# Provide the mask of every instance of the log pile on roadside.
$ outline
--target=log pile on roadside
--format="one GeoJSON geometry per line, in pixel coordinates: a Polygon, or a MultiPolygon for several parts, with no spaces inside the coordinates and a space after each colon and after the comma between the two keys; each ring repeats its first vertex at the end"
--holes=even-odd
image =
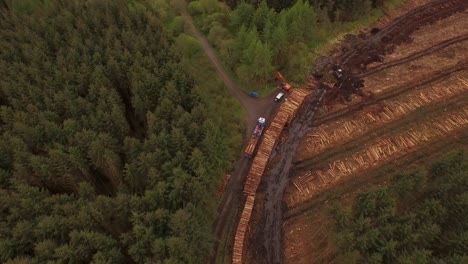
{"type": "Polygon", "coordinates": [[[247,177],[243,192],[247,195],[246,200],[237,228],[235,236],[232,260],[232,263],[243,263],[243,251],[246,234],[255,201],[255,195],[267,165],[270,155],[286,124],[291,121],[306,97],[311,93],[311,90],[299,89],[292,90],[287,99],[283,102],[274,116],[270,124],[265,130],[263,137],[247,177]]]}
{"type": "Polygon", "coordinates": [[[248,195],[246,201],[240,220],[238,224],[237,231],[235,237],[235,241],[242,241],[242,243],[234,243],[233,256],[232,255],[233,263],[242,263],[244,242],[246,235],[248,226],[253,208],[254,204],[255,196],[253,195],[248,195]]]}
{"type": "Polygon", "coordinates": [[[443,136],[453,131],[467,127],[468,123],[468,105],[459,110],[453,111],[423,123],[396,135],[384,138],[368,146],[363,150],[329,164],[329,168],[325,170],[310,171],[301,176],[296,177],[292,181],[297,191],[288,195],[287,200],[288,207],[293,207],[311,198],[317,189],[322,189],[360,171],[374,167],[382,163],[389,158],[394,159],[402,156],[418,148],[423,142],[427,142],[443,136]]]}
{"type": "Polygon", "coordinates": [[[310,92],[310,90],[298,89],[294,89],[286,100],[282,104],[275,115],[265,133],[259,147],[248,175],[244,189],[244,193],[247,195],[254,195],[260,183],[271,153],[276,142],[279,138],[285,126],[297,111],[304,99],[310,92]]]}

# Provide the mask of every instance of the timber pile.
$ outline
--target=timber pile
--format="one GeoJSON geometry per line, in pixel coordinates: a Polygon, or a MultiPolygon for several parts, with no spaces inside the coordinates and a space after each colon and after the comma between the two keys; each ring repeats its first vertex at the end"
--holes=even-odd
{"type": "Polygon", "coordinates": [[[258,137],[254,136],[252,136],[246,148],[244,153],[247,155],[252,156],[253,153],[255,149],[258,139],[258,137]]]}
{"type": "Polygon", "coordinates": [[[269,158],[275,144],[279,138],[287,122],[293,117],[304,100],[306,96],[310,94],[311,90],[299,89],[293,89],[286,100],[281,105],[272,120],[268,128],[266,128],[261,142],[249,172],[247,178],[244,188],[244,193],[246,194],[247,198],[236,232],[233,251],[232,263],[243,263],[243,251],[247,228],[251,215],[255,200],[255,195],[266,167],[269,158]]]}
{"type": "Polygon", "coordinates": [[[242,241],[242,243],[234,243],[233,254],[233,264],[236,263],[242,263],[243,255],[244,240],[245,240],[247,230],[254,204],[255,196],[253,195],[248,195],[246,201],[242,214],[239,222],[238,225],[235,237],[235,241],[242,241]]]}
{"type": "Polygon", "coordinates": [[[375,167],[391,157],[392,159],[400,157],[407,153],[416,149],[421,143],[426,142],[445,135],[457,129],[464,127],[468,124],[468,105],[463,108],[439,117],[412,128],[400,134],[382,139],[363,150],[347,157],[329,164],[329,169],[309,172],[292,180],[293,184],[298,191],[290,194],[287,198],[288,207],[293,207],[311,198],[317,190],[327,186],[333,184],[342,179],[358,172],[371,167],[375,167]]]}
{"type": "Polygon", "coordinates": [[[282,132],[284,127],[297,111],[299,107],[302,103],[306,95],[310,94],[310,90],[296,89],[291,92],[291,93],[287,99],[281,105],[268,128],[264,134],[262,141],[259,147],[251,168],[247,177],[246,183],[244,187],[244,193],[247,195],[255,195],[257,189],[261,181],[261,179],[267,165],[268,160],[275,144],[282,132]]]}
{"type": "Polygon", "coordinates": [[[450,98],[468,91],[468,81],[460,78],[458,78],[461,82],[457,85],[450,85],[441,87],[437,86],[426,89],[422,91],[417,91],[407,94],[403,100],[401,99],[385,103],[379,112],[366,113],[362,111],[357,114],[358,117],[338,124],[326,124],[319,126],[317,130],[308,137],[306,145],[307,151],[306,156],[314,156],[326,149],[338,144],[342,144],[362,135],[368,131],[383,124],[391,122],[396,120],[427,105],[441,100],[450,98]]]}

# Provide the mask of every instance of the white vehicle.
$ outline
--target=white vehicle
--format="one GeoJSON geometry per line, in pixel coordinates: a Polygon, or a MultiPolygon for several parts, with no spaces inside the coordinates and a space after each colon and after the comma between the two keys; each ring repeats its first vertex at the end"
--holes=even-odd
{"type": "Polygon", "coordinates": [[[279,92],[275,98],[275,102],[276,102],[280,101],[284,96],[284,94],[285,93],[281,92],[280,93],[279,92]]]}

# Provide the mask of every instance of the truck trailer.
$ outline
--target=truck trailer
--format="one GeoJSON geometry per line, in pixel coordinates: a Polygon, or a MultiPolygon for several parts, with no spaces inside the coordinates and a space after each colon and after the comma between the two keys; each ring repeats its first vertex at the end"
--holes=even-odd
{"type": "Polygon", "coordinates": [[[265,127],[266,121],[266,119],[262,117],[259,117],[256,125],[252,135],[246,148],[244,152],[244,157],[251,158],[254,152],[259,139],[262,134],[265,127]]]}

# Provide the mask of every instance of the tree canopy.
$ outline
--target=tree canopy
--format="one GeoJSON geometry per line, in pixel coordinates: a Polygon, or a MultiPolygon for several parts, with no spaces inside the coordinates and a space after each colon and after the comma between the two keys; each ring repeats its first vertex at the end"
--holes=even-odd
{"type": "Polygon", "coordinates": [[[468,212],[468,158],[464,152],[456,154],[445,160],[433,164],[428,171],[422,170],[396,175],[389,186],[369,190],[358,195],[351,209],[337,211],[336,215],[339,244],[337,262],[344,263],[466,263],[468,259],[467,252],[468,244],[467,240],[468,226],[466,219],[468,212]]]}
{"type": "Polygon", "coordinates": [[[370,16],[372,12],[372,0],[339,0],[335,1],[321,0],[309,1],[305,0],[283,1],[264,0],[260,1],[223,1],[233,9],[216,0],[199,0],[189,2],[188,10],[196,19],[198,27],[208,36],[208,40],[217,48],[226,65],[230,67],[244,85],[250,85],[262,86],[273,80],[275,70],[281,70],[289,81],[301,83],[305,81],[313,60],[311,50],[324,41],[340,28],[341,23],[347,23],[370,16]]]}
{"type": "MultiPolygon", "coordinates": [[[[225,101],[229,94],[221,87],[215,92],[199,85],[193,76],[181,66],[182,57],[175,52],[176,46],[187,44],[174,42],[175,30],[165,27],[171,15],[167,2],[112,0],[69,1],[35,1],[33,5],[19,7],[6,0],[0,8],[0,152],[0,262],[5,263],[91,263],[201,263],[212,250],[211,226],[216,204],[214,191],[234,157],[230,137],[240,134],[240,118],[225,101]],[[231,120],[235,125],[223,125],[231,120]]],[[[175,18],[171,26],[182,23],[175,18]]]]}

